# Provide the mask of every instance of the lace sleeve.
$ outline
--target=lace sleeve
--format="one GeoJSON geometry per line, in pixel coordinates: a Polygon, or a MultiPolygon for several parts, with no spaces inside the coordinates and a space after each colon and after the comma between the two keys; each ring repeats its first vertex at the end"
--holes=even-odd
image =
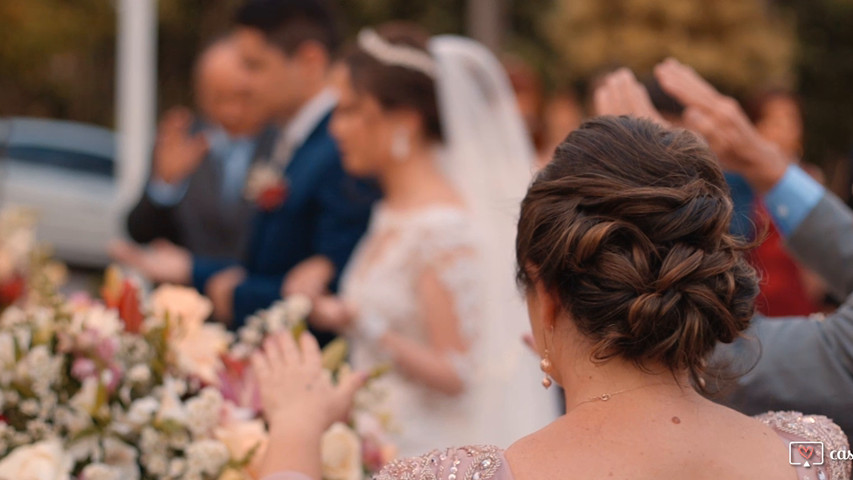
{"type": "Polygon", "coordinates": [[[444,451],[435,450],[423,456],[395,461],[384,468],[374,480],[508,480],[512,480],[511,474],[502,451],[495,446],[470,446],[457,449],[448,449],[444,451]]]}
{"type": "Polygon", "coordinates": [[[849,447],[847,436],[834,422],[825,416],[813,415],[804,415],[799,412],[786,411],[782,412],[770,412],[754,417],[769,426],[789,445],[789,461],[796,465],[800,479],[827,480],[848,480],[851,474],[851,463],[847,460],[836,460],[829,458],[832,451],[848,451],[849,447]]]}
{"type": "MultiPolygon", "coordinates": [[[[425,272],[429,271],[437,275],[438,281],[450,295],[460,335],[471,345],[475,345],[482,322],[484,294],[481,290],[481,252],[467,222],[461,217],[430,225],[419,232],[421,236],[416,255],[420,271],[425,272]]],[[[458,376],[467,384],[471,382],[476,370],[476,357],[472,348],[465,353],[450,353],[449,357],[458,376]]]]}
{"type": "Polygon", "coordinates": [[[483,292],[479,288],[481,257],[480,252],[467,224],[461,220],[457,222],[448,222],[438,227],[434,226],[420,232],[421,238],[417,254],[419,266],[422,271],[430,270],[436,273],[440,282],[452,296],[453,305],[463,337],[469,340],[475,338],[482,311],[483,292]]]}

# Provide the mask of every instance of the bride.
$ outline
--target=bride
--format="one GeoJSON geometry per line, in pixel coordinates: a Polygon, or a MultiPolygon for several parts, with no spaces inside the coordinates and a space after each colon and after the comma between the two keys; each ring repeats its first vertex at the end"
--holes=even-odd
{"type": "MultiPolygon", "coordinates": [[[[828,452],[848,449],[846,436],[828,418],[776,411],[752,419],[702,397],[705,362],[717,342],[730,342],[748,327],[758,286],[756,274],[743,257],[744,246],[728,230],[733,208],[718,161],[701,138],[684,130],[670,130],[648,120],[607,116],[589,121],[567,138],[530,188],[522,204],[516,246],[519,283],[525,287],[530,320],[547,385],[555,381],[565,388],[567,414],[507,449],[473,446],[432,452],[388,465],[378,479],[520,480],[550,478],[849,479],[850,462],[833,460],[828,452]],[[807,446],[787,442],[822,442],[820,458],[807,446]]],[[[253,365],[267,381],[262,387],[263,404],[272,429],[264,467],[268,480],[320,479],[321,475],[319,437],[332,422],[345,416],[354,391],[366,377],[351,375],[335,386],[322,373],[316,341],[304,334],[299,345],[286,333],[268,341],[264,353],[253,357],[253,365]]],[[[728,159],[730,163],[761,141],[744,119],[741,131],[729,129],[728,159]]],[[[638,105],[609,96],[626,97],[639,85],[620,75],[625,88],[603,93],[600,103],[616,102],[635,112],[638,105]]],[[[702,82],[688,69],[674,64],[677,81],[702,82]]],[[[762,164],[772,165],[782,158],[771,150],[763,150],[762,164]]],[[[704,102],[731,111],[730,101],[705,96],[704,102]]],[[[441,425],[455,431],[457,425],[441,425]]]]}
{"type": "Polygon", "coordinates": [[[533,155],[505,75],[495,58],[476,42],[458,37],[430,38],[414,25],[396,23],[361,32],[354,48],[345,57],[335,79],[340,98],[330,128],[341,149],[343,164],[350,174],[378,178],[385,198],[375,209],[369,229],[342,277],[341,296],[317,298],[311,320],[314,327],[344,333],[351,339],[353,367],[366,370],[386,363],[394,368],[377,383],[387,399],[382,404],[395,424],[393,439],[403,455],[417,455],[436,445],[452,441],[508,443],[519,436],[533,431],[557,417],[556,397],[518,387],[538,382],[534,362],[523,362],[522,328],[523,304],[511,280],[513,272],[512,241],[517,206],[531,177],[533,155]]]}

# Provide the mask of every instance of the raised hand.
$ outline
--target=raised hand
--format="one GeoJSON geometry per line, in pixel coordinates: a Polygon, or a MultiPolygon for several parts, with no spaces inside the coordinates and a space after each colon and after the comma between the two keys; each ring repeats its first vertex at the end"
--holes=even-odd
{"type": "Polygon", "coordinates": [[[662,88],[685,106],[683,120],[686,127],[702,135],[718,157],[725,168],[743,175],[753,188],[760,193],[764,193],[774,186],[782,177],[790,161],[777,146],[761,137],[737,102],[733,99],[721,94],[691,68],[673,59],[669,59],[656,67],[655,74],[662,88]]]}
{"type": "Polygon", "coordinates": [[[335,266],[328,258],[322,255],[316,255],[301,262],[291,269],[291,270],[285,278],[282,287],[282,297],[299,294],[314,299],[323,295],[326,291],[335,274],[335,266]]]}
{"type": "Polygon", "coordinates": [[[192,123],[192,114],[187,108],[177,107],[167,111],[160,123],[154,153],[154,173],[155,177],[167,183],[176,184],[184,180],[198,168],[209,148],[207,141],[202,134],[191,135],[190,130],[192,123]]]}
{"type": "Polygon", "coordinates": [[[256,353],[252,358],[252,365],[258,378],[265,379],[261,383],[261,395],[264,413],[270,423],[282,423],[295,430],[322,433],[335,422],[345,420],[352,405],[354,396],[366,379],[365,375],[349,373],[340,376],[337,385],[333,384],[329,373],[322,368],[322,355],[316,339],[308,333],[300,335],[298,347],[291,332],[284,332],[265,341],[263,352],[256,353]]]}
{"type": "Polygon", "coordinates": [[[313,307],[309,321],[312,326],[321,330],[330,331],[340,333],[351,327],[356,316],[355,309],[340,298],[335,296],[325,295],[314,300],[313,307]]]}
{"type": "Polygon", "coordinates": [[[653,105],[647,91],[643,85],[639,83],[633,73],[628,68],[622,68],[605,76],[601,83],[596,89],[594,95],[594,107],[596,115],[630,115],[636,117],[649,119],[664,126],[668,126],[668,122],[663,118],[653,105]]]}
{"type": "Polygon", "coordinates": [[[257,378],[263,379],[260,383],[261,398],[264,413],[270,425],[270,441],[261,471],[264,475],[280,471],[295,471],[303,473],[312,478],[321,478],[320,445],[321,436],[334,422],[344,420],[349,414],[355,394],[365,383],[367,375],[340,372],[337,385],[333,385],[329,373],[322,368],[322,356],[315,338],[306,332],[301,335],[298,347],[290,332],[284,332],[265,341],[263,352],[256,353],[252,358],[252,367],[257,378]]]}
{"type": "Polygon", "coordinates": [[[188,284],[191,278],[192,262],[192,255],[185,249],[165,240],[156,240],[148,247],[144,247],[121,240],[115,240],[110,244],[109,253],[112,259],[136,270],[150,281],[160,283],[188,284]]]}
{"type": "Polygon", "coordinates": [[[227,325],[233,321],[234,317],[234,293],[237,287],[246,280],[247,273],[242,267],[236,266],[225,269],[209,279],[205,287],[205,294],[211,301],[213,305],[213,317],[218,321],[227,325]]]}

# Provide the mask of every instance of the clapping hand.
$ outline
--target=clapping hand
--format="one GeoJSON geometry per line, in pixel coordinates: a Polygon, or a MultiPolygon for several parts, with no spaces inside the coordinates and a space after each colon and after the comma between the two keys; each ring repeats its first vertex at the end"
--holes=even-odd
{"type": "Polygon", "coordinates": [[[301,335],[298,345],[289,331],[270,338],[265,342],[263,350],[252,357],[252,367],[257,378],[264,379],[260,383],[261,399],[265,416],[270,425],[270,444],[260,473],[267,474],[279,471],[297,471],[315,478],[321,478],[320,455],[320,437],[335,422],[347,419],[355,395],[367,380],[367,375],[340,371],[337,384],[333,384],[330,373],[323,369],[321,352],[315,338],[306,332],[301,335]]]}
{"type": "Polygon", "coordinates": [[[754,189],[761,193],[768,191],[781,179],[790,161],[775,144],[762,138],[736,100],[721,94],[691,68],[673,59],[669,59],[656,67],[655,74],[662,88],[686,107],[683,117],[685,127],[697,132],[704,137],[725,168],[743,175],[754,189]]]}
{"type": "Polygon", "coordinates": [[[668,127],[668,122],[663,118],[653,105],[647,91],[643,85],[639,83],[633,73],[628,68],[622,68],[604,77],[594,94],[594,108],[597,115],[629,115],[650,120],[668,127]]]}
{"type": "Polygon", "coordinates": [[[184,107],[177,107],[167,111],[159,125],[156,143],[154,151],[154,176],[163,181],[170,184],[180,183],[196,170],[203,160],[209,146],[204,136],[200,134],[192,135],[190,131],[192,123],[192,113],[184,107]]]}
{"type": "MultiPolygon", "coordinates": [[[[655,67],[655,75],[662,88],[686,107],[682,119],[685,127],[701,135],[726,169],[741,174],[758,193],[764,193],[774,186],[783,176],[789,161],[777,146],[761,137],[739,105],[734,99],[721,94],[691,68],[673,59],[669,59],[655,67]]],[[[606,76],[594,94],[596,115],[629,115],[649,119],[665,126],[669,126],[652,104],[646,90],[628,69],[620,69],[606,76]]]]}

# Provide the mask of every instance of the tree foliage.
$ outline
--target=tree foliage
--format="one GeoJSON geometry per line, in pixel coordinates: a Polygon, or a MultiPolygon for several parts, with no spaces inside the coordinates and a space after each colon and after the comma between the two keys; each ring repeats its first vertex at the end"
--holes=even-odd
{"type": "Polygon", "coordinates": [[[649,73],[654,65],[669,55],[693,65],[701,73],[729,91],[743,92],[756,85],[790,82],[795,39],[791,23],[767,7],[767,1],[761,0],[558,0],[550,17],[546,20],[553,48],[558,52],[565,75],[574,80],[587,80],[615,66],[628,66],[640,74],[649,73]]]}

